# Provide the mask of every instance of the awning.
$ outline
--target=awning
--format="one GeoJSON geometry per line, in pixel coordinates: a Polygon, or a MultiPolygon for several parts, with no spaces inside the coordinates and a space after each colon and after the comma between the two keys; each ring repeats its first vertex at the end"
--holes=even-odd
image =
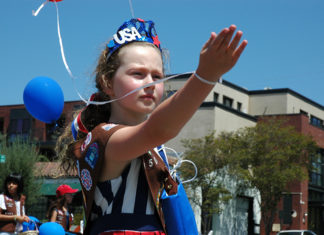
{"type": "Polygon", "coordinates": [[[52,196],[56,195],[56,188],[62,184],[66,184],[70,186],[74,189],[76,189],[81,190],[81,186],[78,179],[76,178],[60,178],[56,179],[46,179],[40,180],[41,186],[41,187],[40,191],[42,195],[47,196],[52,196]]]}

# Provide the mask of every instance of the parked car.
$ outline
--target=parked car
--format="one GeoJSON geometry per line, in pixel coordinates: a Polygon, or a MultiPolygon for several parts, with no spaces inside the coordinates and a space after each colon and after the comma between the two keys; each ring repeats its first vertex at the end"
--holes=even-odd
{"type": "Polygon", "coordinates": [[[278,231],[277,235],[315,235],[317,234],[309,230],[283,230],[279,232],[278,231]]]}

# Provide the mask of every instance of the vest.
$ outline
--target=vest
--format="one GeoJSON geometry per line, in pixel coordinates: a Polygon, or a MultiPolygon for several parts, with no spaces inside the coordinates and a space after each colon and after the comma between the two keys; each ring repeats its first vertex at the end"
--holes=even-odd
{"type": "MultiPolygon", "coordinates": [[[[0,207],[0,213],[6,215],[17,215],[17,211],[16,207],[15,200],[14,200],[10,198],[3,194],[6,207],[6,210],[2,210],[0,207]]],[[[6,221],[0,221],[0,231],[9,232],[13,233],[14,231],[15,233],[16,226],[16,222],[6,221]]],[[[26,197],[23,195],[21,195],[20,200],[20,210],[22,216],[23,214],[23,208],[26,197]]]]}
{"type": "MultiPolygon", "coordinates": [[[[84,234],[88,234],[91,224],[90,219],[90,215],[94,197],[94,193],[103,164],[106,145],[111,135],[116,131],[125,126],[119,125],[107,130],[105,130],[106,123],[102,123],[92,130],[85,138],[80,140],[73,145],[74,154],[77,160],[78,173],[80,182],[82,189],[84,209],[85,207],[86,226],[84,234]]],[[[154,150],[151,150],[141,156],[142,164],[143,164],[147,182],[153,199],[156,210],[158,214],[165,233],[166,233],[165,223],[160,201],[160,194],[164,188],[168,194],[173,194],[177,192],[177,184],[170,175],[167,167],[161,158],[154,150]]]]}
{"type": "Polygon", "coordinates": [[[67,227],[67,218],[66,213],[62,210],[56,209],[57,213],[56,220],[57,223],[61,224],[65,231],[69,231],[70,226],[71,228],[72,222],[72,214],[70,214],[69,219],[69,227],[67,227]]]}

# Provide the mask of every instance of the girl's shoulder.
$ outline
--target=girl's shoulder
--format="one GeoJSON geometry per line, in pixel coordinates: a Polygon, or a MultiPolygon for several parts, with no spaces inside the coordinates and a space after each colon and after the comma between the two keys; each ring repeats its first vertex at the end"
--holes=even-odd
{"type": "Polygon", "coordinates": [[[4,194],[0,194],[0,209],[6,209],[5,201],[5,197],[4,199],[5,195],[4,194]]]}
{"type": "Polygon", "coordinates": [[[3,202],[6,200],[10,200],[8,201],[12,200],[14,200],[3,193],[1,194],[0,195],[0,202],[4,201],[3,202]]]}
{"type": "Polygon", "coordinates": [[[57,211],[55,212],[59,214],[64,214],[64,212],[63,208],[54,207],[53,210],[53,211],[57,211]]]}

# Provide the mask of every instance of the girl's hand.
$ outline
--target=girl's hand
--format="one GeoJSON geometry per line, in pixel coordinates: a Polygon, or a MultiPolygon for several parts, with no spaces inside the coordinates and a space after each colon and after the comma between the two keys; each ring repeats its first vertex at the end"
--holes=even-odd
{"type": "Polygon", "coordinates": [[[26,216],[16,216],[16,220],[20,223],[27,222],[27,224],[30,220],[29,217],[25,215],[26,216]]]}
{"type": "Polygon", "coordinates": [[[198,68],[196,72],[197,74],[205,79],[213,82],[217,81],[223,74],[227,72],[235,65],[246,46],[248,42],[244,39],[240,45],[239,44],[240,40],[242,36],[242,32],[238,31],[232,40],[233,33],[236,29],[236,25],[232,25],[228,28],[223,29],[217,36],[213,31],[210,37],[201,50],[198,68]]]}

